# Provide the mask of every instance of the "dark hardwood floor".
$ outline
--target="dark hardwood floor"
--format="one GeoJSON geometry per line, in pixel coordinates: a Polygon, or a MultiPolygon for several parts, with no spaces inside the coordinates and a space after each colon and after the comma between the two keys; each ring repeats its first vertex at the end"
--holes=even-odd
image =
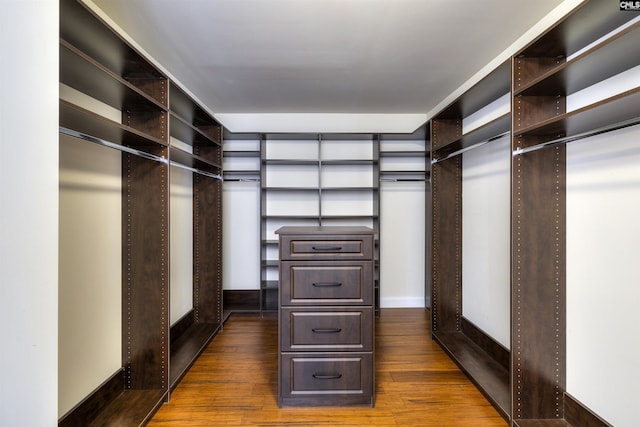
{"type": "Polygon", "coordinates": [[[376,406],[277,408],[277,318],[273,315],[263,317],[250,314],[234,314],[202,354],[171,395],[171,399],[156,413],[149,426],[350,426],[397,426],[480,427],[507,426],[506,422],[429,336],[429,312],[423,309],[382,309],[380,318],[376,320],[376,406]]]}

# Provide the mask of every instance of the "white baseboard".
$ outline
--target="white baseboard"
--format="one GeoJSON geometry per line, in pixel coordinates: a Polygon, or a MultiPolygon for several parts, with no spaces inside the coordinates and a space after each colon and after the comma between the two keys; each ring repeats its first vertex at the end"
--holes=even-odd
{"type": "Polygon", "coordinates": [[[393,297],[391,298],[381,298],[380,303],[381,308],[425,308],[425,301],[423,297],[393,297]]]}

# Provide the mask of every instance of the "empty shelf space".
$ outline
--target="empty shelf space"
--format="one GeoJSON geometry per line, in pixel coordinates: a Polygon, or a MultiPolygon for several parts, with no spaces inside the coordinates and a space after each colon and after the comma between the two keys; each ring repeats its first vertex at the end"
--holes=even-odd
{"type": "Polygon", "coordinates": [[[220,325],[207,323],[194,323],[183,333],[171,343],[170,381],[171,388],[175,387],[179,381],[216,333],[220,325]]]}
{"type": "Polygon", "coordinates": [[[509,417],[510,409],[510,388],[509,371],[483,351],[470,339],[461,332],[445,332],[437,331],[433,333],[433,337],[450,356],[454,361],[471,379],[505,419],[509,417]]]}
{"type": "Polygon", "coordinates": [[[112,425],[115,426],[136,426],[146,424],[161,405],[165,398],[166,394],[166,390],[129,390],[125,391],[110,403],[89,425],[104,426],[112,425]]]}

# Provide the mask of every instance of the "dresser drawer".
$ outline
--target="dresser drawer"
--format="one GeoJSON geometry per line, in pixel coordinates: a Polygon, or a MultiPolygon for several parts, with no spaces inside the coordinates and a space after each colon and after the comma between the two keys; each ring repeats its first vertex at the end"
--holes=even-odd
{"type": "Polygon", "coordinates": [[[318,260],[325,259],[338,260],[342,259],[347,260],[369,260],[373,259],[373,235],[345,236],[336,235],[316,236],[306,236],[284,235],[281,239],[280,256],[282,260],[304,260],[311,259],[318,260]]]}
{"type": "Polygon", "coordinates": [[[281,358],[281,368],[287,370],[287,375],[283,375],[283,381],[281,385],[282,398],[293,397],[307,397],[315,395],[324,396],[328,395],[343,396],[355,395],[371,399],[374,379],[373,358],[372,353],[322,353],[315,355],[303,354],[290,354],[282,353],[281,358]]]}
{"type": "Polygon", "coordinates": [[[373,301],[373,292],[372,261],[282,261],[280,265],[280,305],[340,305],[344,304],[357,305],[371,305],[373,301]]]}
{"type": "Polygon", "coordinates": [[[282,308],[280,313],[281,341],[281,351],[373,351],[373,311],[371,307],[328,307],[326,308],[282,308]]]}

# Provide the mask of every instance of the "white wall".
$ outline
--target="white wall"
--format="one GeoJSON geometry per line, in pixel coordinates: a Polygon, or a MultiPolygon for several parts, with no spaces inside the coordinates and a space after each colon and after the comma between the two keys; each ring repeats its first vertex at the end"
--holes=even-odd
{"type": "MultiPolygon", "coordinates": [[[[408,178],[392,173],[402,171],[423,171],[427,166],[425,157],[384,157],[384,151],[425,151],[424,135],[419,134],[400,138],[393,136],[386,136],[380,143],[381,158],[380,169],[382,176],[379,193],[380,203],[380,302],[381,308],[407,307],[424,307],[430,296],[426,294],[426,243],[425,228],[426,224],[425,211],[430,202],[430,195],[426,191],[429,183],[423,180],[409,181],[394,180],[394,178],[408,178]]],[[[411,174],[407,177],[415,179],[424,178],[423,174],[411,174]]]]}
{"type": "Polygon", "coordinates": [[[66,413],[119,369],[122,365],[122,315],[121,216],[121,152],[62,135],[60,141],[59,228],[59,277],[58,374],[58,417],[66,413]]]}
{"type": "MultiPolygon", "coordinates": [[[[640,323],[637,307],[640,303],[640,253],[637,248],[640,237],[640,150],[638,143],[640,128],[636,126],[572,142],[567,147],[567,391],[616,427],[629,427],[637,425],[636,405],[640,394],[640,370],[636,362],[640,347],[636,325],[640,323]]],[[[572,111],[599,100],[638,86],[640,81],[640,67],[636,67],[570,96],[567,100],[567,110],[572,111]]]]}
{"type": "MultiPolygon", "coordinates": [[[[170,167],[169,172],[170,197],[169,204],[169,223],[170,235],[169,240],[170,246],[169,251],[170,293],[170,324],[172,325],[190,311],[193,307],[193,172],[176,167],[170,167]]],[[[191,151],[191,147],[176,140],[172,140],[173,144],[186,151],[191,151]]]]}
{"type": "Polygon", "coordinates": [[[0,364],[3,370],[0,382],[0,418],[3,425],[36,427],[57,425],[57,287],[58,265],[57,247],[58,221],[58,3],[51,1],[17,0],[4,2],[0,25],[0,49],[2,56],[0,79],[3,83],[2,102],[0,106],[0,275],[0,341],[2,345],[0,364]]]}
{"type": "Polygon", "coordinates": [[[511,317],[510,302],[510,264],[511,260],[510,223],[511,202],[510,197],[510,165],[511,161],[510,138],[506,136],[463,154],[463,171],[462,198],[463,202],[462,229],[462,272],[463,316],[496,340],[506,348],[510,348],[510,321],[511,317]]]}
{"type": "Polygon", "coordinates": [[[637,362],[640,346],[637,327],[640,322],[640,252],[637,245],[640,240],[640,149],[638,145],[640,129],[636,126],[573,143],[568,146],[567,187],[567,391],[615,426],[620,427],[637,425],[637,405],[640,394],[640,369],[637,362]]]}
{"type": "Polygon", "coordinates": [[[425,216],[425,182],[382,182],[380,188],[380,304],[382,308],[411,307],[425,307],[425,216]]]}
{"type": "Polygon", "coordinates": [[[228,182],[224,181],[223,187],[223,290],[259,290],[260,284],[260,183],[255,181],[245,182],[228,182]]]}

